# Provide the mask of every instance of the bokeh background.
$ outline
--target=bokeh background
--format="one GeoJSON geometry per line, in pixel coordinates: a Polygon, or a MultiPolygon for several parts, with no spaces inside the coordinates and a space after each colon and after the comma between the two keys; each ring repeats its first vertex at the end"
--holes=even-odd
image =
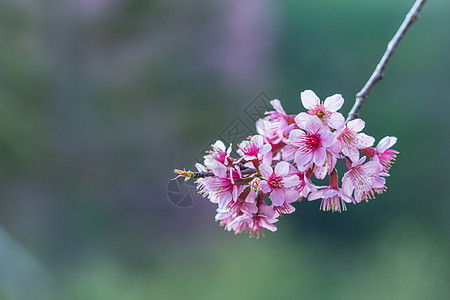
{"type": "Polygon", "coordinates": [[[262,90],[272,98],[279,98],[289,114],[302,111],[298,93],[311,88],[322,98],[340,92],[346,100],[342,113],[348,113],[355,95],[365,83],[410,7],[413,0],[354,1],[236,0],[211,1],[201,0],[0,0],[0,299],[96,299],[266,299],[302,297],[306,299],[448,299],[450,295],[450,195],[449,184],[450,2],[446,0],[428,1],[418,22],[412,26],[388,67],[384,79],[375,86],[360,116],[367,122],[365,132],[378,140],[387,135],[397,136],[400,154],[388,180],[388,191],[369,203],[350,207],[344,214],[320,212],[318,202],[296,204],[297,212],[278,221],[278,233],[267,233],[265,238],[251,239],[245,234],[234,236],[214,222],[215,206],[204,199],[185,209],[174,206],[166,195],[173,168],[193,169],[194,159],[262,90]]]}

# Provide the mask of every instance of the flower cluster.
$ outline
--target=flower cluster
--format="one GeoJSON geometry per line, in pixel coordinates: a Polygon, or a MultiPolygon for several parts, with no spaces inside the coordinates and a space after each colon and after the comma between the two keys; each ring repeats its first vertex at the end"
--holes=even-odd
{"type": "Polygon", "coordinates": [[[321,199],[320,210],[336,212],[345,211],[348,204],[355,204],[372,199],[386,189],[385,180],[398,152],[390,148],[396,143],[396,137],[385,137],[373,148],[375,139],[361,132],[364,128],[365,122],[359,118],[346,123],[343,115],[337,111],[342,107],[344,100],[339,94],[328,97],[322,102],[312,91],[308,90],[301,93],[301,102],[307,111],[294,115],[287,115],[278,99],[270,101],[275,111],[266,112],[266,117],[256,122],[257,134],[240,143],[236,151],[240,157],[231,157],[232,146],[226,147],[223,142],[217,141],[204,158],[204,164],[196,164],[198,173],[175,170],[180,175],[188,178],[197,178],[198,189],[207,198],[218,206],[215,219],[228,230],[237,233],[247,231],[252,236],[264,235],[264,230],[277,231],[275,224],[281,215],[294,213],[295,209],[292,203],[305,198],[310,201],[321,199]],[[336,165],[338,160],[342,160],[347,169],[340,182],[336,165]],[[329,185],[319,185],[311,181],[324,180],[329,185]]]}

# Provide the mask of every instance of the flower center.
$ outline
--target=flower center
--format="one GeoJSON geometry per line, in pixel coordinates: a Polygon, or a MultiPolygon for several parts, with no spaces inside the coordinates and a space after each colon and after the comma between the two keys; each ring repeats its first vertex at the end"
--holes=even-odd
{"type": "Polygon", "coordinates": [[[345,144],[352,144],[353,140],[356,138],[357,134],[357,133],[353,131],[348,128],[345,128],[342,133],[338,136],[338,140],[345,144]]]}
{"type": "Polygon", "coordinates": [[[317,149],[320,145],[320,136],[316,134],[307,133],[303,138],[303,143],[304,147],[308,152],[317,149]]]}
{"type": "Polygon", "coordinates": [[[315,115],[321,119],[326,116],[327,112],[323,104],[320,104],[315,107],[309,110],[308,113],[310,115],[315,115]]]}
{"type": "Polygon", "coordinates": [[[279,189],[283,187],[282,182],[282,177],[277,175],[274,172],[270,177],[267,182],[269,182],[268,183],[272,189],[279,189]]]}

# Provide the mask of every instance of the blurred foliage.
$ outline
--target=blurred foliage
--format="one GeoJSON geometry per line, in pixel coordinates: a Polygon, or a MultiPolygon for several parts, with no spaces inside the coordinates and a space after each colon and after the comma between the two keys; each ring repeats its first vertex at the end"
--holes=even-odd
{"type": "MultiPolygon", "coordinates": [[[[298,203],[296,213],[278,221],[279,231],[258,240],[225,232],[213,221],[214,206],[204,201],[189,209],[174,208],[167,199],[166,188],[173,168],[193,168],[193,158],[262,90],[281,101],[289,114],[301,111],[299,92],[311,88],[322,98],[340,92],[346,100],[342,112],[349,111],[355,94],[365,83],[413,1],[328,1],[225,1],[63,0],[0,0],[0,196],[0,222],[29,252],[34,261],[33,272],[52,273],[54,299],[264,299],[302,297],[309,299],[442,299],[449,298],[450,203],[449,178],[449,112],[450,44],[448,37],[450,2],[444,0],[428,1],[418,22],[412,26],[388,67],[384,78],[373,90],[360,116],[366,121],[365,132],[379,140],[385,135],[397,136],[400,154],[388,180],[388,191],[371,202],[352,207],[345,214],[320,213],[318,203],[298,203]]],[[[22,299],[8,283],[33,263],[20,265],[18,257],[0,256],[9,263],[0,274],[0,299],[22,299]]],[[[0,250],[12,246],[1,240],[0,250]]],[[[47,299],[47,295],[36,293],[36,299],[47,299]]]]}

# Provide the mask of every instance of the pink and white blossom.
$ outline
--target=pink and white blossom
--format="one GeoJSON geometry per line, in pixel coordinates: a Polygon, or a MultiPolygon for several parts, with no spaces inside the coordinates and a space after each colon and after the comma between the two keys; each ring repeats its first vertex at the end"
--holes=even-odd
{"type": "Polygon", "coordinates": [[[397,142],[397,137],[392,137],[386,136],[379,142],[376,148],[369,147],[360,151],[367,155],[373,160],[377,160],[382,164],[384,176],[390,175],[386,172],[388,172],[395,160],[397,155],[399,152],[393,149],[389,149],[397,142]]]}
{"type": "Polygon", "coordinates": [[[307,122],[312,116],[316,116],[326,125],[334,129],[336,129],[340,127],[344,124],[345,120],[341,113],[336,112],[342,107],[344,101],[343,97],[339,93],[326,98],[324,102],[322,103],[315,93],[311,90],[307,90],[301,93],[301,101],[303,105],[308,111],[307,113],[303,112],[298,114],[295,118],[295,121],[299,127],[303,129],[307,122]]]}
{"type": "Polygon", "coordinates": [[[258,208],[256,204],[256,198],[257,196],[255,191],[247,189],[247,190],[242,193],[236,200],[232,200],[227,206],[227,209],[236,213],[237,214],[242,213],[250,215],[254,214],[258,212],[258,208]]]}
{"type": "Polygon", "coordinates": [[[375,139],[372,137],[360,132],[365,126],[365,122],[359,118],[354,120],[350,121],[343,127],[336,131],[335,135],[341,146],[341,152],[346,156],[350,158],[353,162],[359,160],[359,149],[362,149],[370,147],[374,144],[375,139]]]}
{"type": "Polygon", "coordinates": [[[267,116],[263,119],[259,119],[256,123],[256,128],[258,133],[267,139],[270,144],[274,145],[278,144],[284,140],[284,132],[289,125],[288,120],[288,116],[284,110],[279,100],[275,99],[269,102],[274,107],[275,111],[266,112],[267,116]]]}
{"type": "Polygon", "coordinates": [[[327,157],[327,149],[333,144],[333,135],[329,128],[323,125],[317,116],[312,116],[306,123],[304,127],[304,131],[299,129],[295,129],[290,132],[289,139],[291,144],[297,147],[297,149],[294,160],[298,168],[302,172],[311,167],[313,163],[316,165],[321,166],[324,164],[327,157]]]}
{"type": "Polygon", "coordinates": [[[275,166],[275,170],[274,171],[270,165],[263,163],[259,168],[259,170],[264,179],[259,183],[260,189],[263,193],[269,193],[269,197],[275,206],[282,206],[286,200],[287,195],[290,201],[290,193],[287,194],[287,188],[292,187],[300,183],[298,177],[294,175],[288,175],[289,171],[289,163],[282,161],[275,166]]]}
{"type": "Polygon", "coordinates": [[[342,189],[338,185],[338,177],[337,172],[335,169],[330,176],[330,182],[329,186],[323,187],[319,190],[311,193],[308,198],[309,201],[316,200],[321,198],[322,200],[320,207],[321,210],[326,211],[330,211],[334,212],[336,211],[341,212],[347,210],[346,203],[355,203],[355,200],[350,196],[346,195],[342,189]]]}
{"type": "Polygon", "coordinates": [[[227,206],[231,201],[235,201],[242,192],[245,186],[236,184],[236,180],[241,179],[241,175],[239,171],[233,168],[230,168],[228,173],[220,177],[218,176],[202,178],[198,180],[198,188],[200,192],[208,197],[212,203],[218,203],[219,208],[223,208],[227,206]]]}
{"type": "Polygon", "coordinates": [[[258,239],[260,235],[264,236],[264,228],[274,232],[278,229],[273,223],[277,222],[278,219],[269,217],[265,215],[257,213],[251,216],[244,214],[237,217],[228,224],[228,228],[234,230],[236,234],[245,231],[249,232],[251,238],[255,236],[256,235],[258,239]]]}
{"type": "Polygon", "coordinates": [[[260,135],[256,135],[251,137],[249,141],[244,141],[238,145],[239,149],[237,150],[238,154],[248,161],[262,158],[263,156],[264,155],[268,153],[271,149],[272,148],[270,144],[264,143],[264,138],[260,135]]]}
{"type": "Polygon", "coordinates": [[[385,178],[381,177],[382,165],[376,161],[370,161],[364,164],[366,157],[362,157],[362,158],[351,164],[351,168],[345,173],[342,180],[343,184],[342,187],[345,194],[350,196],[354,192],[354,198],[358,203],[364,200],[368,201],[369,199],[373,199],[376,193],[381,194],[385,189],[385,178]]]}

